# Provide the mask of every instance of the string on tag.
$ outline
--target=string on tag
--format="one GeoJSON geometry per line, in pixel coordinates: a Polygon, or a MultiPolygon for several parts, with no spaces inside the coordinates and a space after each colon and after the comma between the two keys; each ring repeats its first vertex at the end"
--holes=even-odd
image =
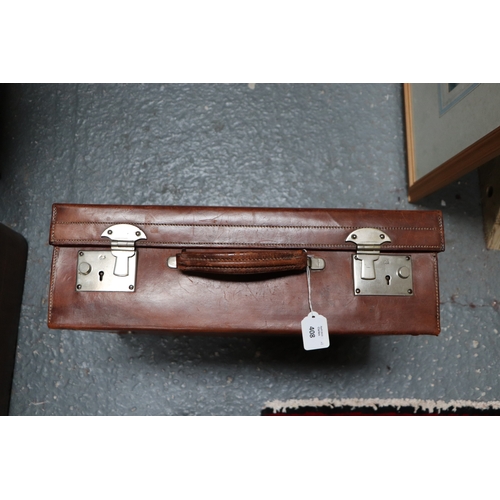
{"type": "MultiPolygon", "coordinates": [[[[308,297],[308,301],[311,314],[313,312],[311,294],[311,286],[310,273],[309,258],[307,259],[306,274],[307,279],[308,297]]],[[[307,256],[307,250],[304,249],[304,253],[305,251],[307,256]]]]}
{"type": "MultiPolygon", "coordinates": [[[[308,301],[310,312],[301,322],[301,326],[304,349],[308,351],[310,350],[321,349],[329,347],[330,343],[329,339],[327,319],[325,317],[313,310],[312,302],[311,283],[311,271],[309,263],[313,257],[309,258],[308,255],[307,260],[306,272],[308,292],[308,301]]],[[[308,253],[304,248],[304,252],[308,253]]]]}
{"type": "Polygon", "coordinates": [[[308,265],[306,269],[307,280],[308,292],[308,299],[310,311],[311,313],[313,312],[311,295],[311,291],[310,272],[310,266],[308,265]]]}

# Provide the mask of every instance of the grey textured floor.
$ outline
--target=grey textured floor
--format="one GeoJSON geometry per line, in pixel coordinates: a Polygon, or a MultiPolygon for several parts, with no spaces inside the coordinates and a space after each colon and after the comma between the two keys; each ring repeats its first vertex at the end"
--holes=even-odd
{"type": "Polygon", "coordinates": [[[483,239],[477,173],[472,173],[415,206],[407,203],[402,91],[400,84],[351,85],[257,85],[254,90],[243,85],[28,85],[3,87],[2,123],[9,139],[1,144],[0,221],[25,235],[30,247],[11,406],[12,415],[258,415],[268,401],[301,398],[396,398],[500,400],[500,387],[498,382],[500,282],[500,252],[486,251],[483,239]],[[51,331],[46,325],[51,249],[47,242],[52,202],[147,204],[373,208],[386,209],[443,209],[447,249],[440,257],[442,333],[439,337],[361,338],[333,338],[329,350],[304,352],[300,339],[119,336],[103,333],[51,331]]]}

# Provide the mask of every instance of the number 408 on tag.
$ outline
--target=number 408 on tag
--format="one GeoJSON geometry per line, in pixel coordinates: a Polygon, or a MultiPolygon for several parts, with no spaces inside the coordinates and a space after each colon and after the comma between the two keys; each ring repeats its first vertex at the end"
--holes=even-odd
{"type": "Polygon", "coordinates": [[[327,320],[325,317],[313,311],[304,318],[301,323],[303,342],[305,350],[313,350],[317,349],[328,348],[330,344],[328,331],[327,320]]]}

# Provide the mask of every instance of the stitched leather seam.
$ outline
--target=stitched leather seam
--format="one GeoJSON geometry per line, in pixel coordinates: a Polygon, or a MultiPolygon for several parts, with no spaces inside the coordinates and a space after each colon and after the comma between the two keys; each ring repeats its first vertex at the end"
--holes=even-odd
{"type": "Polygon", "coordinates": [[[437,256],[435,255],[433,256],[434,276],[435,283],[436,299],[436,313],[437,329],[437,333],[441,332],[440,331],[440,311],[439,290],[438,277],[437,260],[437,256]]]}
{"type": "Polygon", "coordinates": [[[59,250],[60,249],[56,247],[54,250],[51,274],[51,280],[49,298],[49,313],[48,317],[49,323],[50,325],[52,320],[53,300],[54,290],[55,286],[56,272],[56,263],[58,256],[59,250]]]}
{"type": "Polygon", "coordinates": [[[441,245],[441,250],[444,250],[444,232],[443,221],[441,216],[438,216],[438,220],[440,231],[439,229],[441,245]]]}
{"type": "MultiPolygon", "coordinates": [[[[263,268],[272,267],[283,267],[283,268],[291,266],[300,267],[302,263],[292,263],[284,265],[273,264],[261,265],[257,267],[254,262],[247,262],[245,263],[234,263],[233,265],[229,264],[226,265],[222,263],[217,266],[206,265],[206,263],[179,263],[177,267],[185,267],[198,268],[202,267],[207,268],[214,268],[237,269],[263,268]],[[254,264],[253,266],[246,266],[243,264],[254,264]]],[[[304,262],[303,267],[305,268],[306,264],[304,262]]]]}
{"type": "MultiPolygon", "coordinates": [[[[313,242],[305,243],[259,243],[237,242],[183,242],[161,241],[153,241],[152,243],[159,245],[169,245],[206,246],[223,245],[229,247],[242,247],[259,246],[282,247],[289,245],[293,248],[301,248],[305,246],[317,247],[354,249],[354,244],[318,244],[313,242]]],[[[430,250],[439,250],[442,248],[438,245],[384,245],[381,250],[398,248],[405,249],[415,249],[420,248],[430,250]]],[[[59,245],[67,243],[84,243],[105,244],[106,242],[100,239],[98,240],[73,239],[69,240],[54,240],[54,245],[59,245]]],[[[136,246],[143,246],[140,241],[138,241],[136,246]]]]}
{"type": "MultiPolygon", "coordinates": [[[[290,269],[297,270],[296,266],[294,265],[289,265],[287,266],[272,266],[252,267],[244,268],[244,270],[260,270],[265,269],[269,270],[271,269],[282,270],[286,270],[290,269]]],[[[197,269],[210,269],[208,270],[218,269],[227,270],[228,268],[224,266],[196,266],[197,269]]]]}
{"type": "MultiPolygon", "coordinates": [[[[82,225],[111,225],[127,223],[141,226],[156,226],[179,227],[193,227],[216,228],[224,227],[235,228],[269,228],[273,229],[277,228],[290,229],[320,229],[329,230],[333,229],[342,230],[353,230],[369,226],[334,226],[310,225],[305,226],[301,225],[260,225],[216,224],[192,224],[170,223],[153,223],[124,221],[118,222],[104,221],[54,221],[54,224],[58,224],[67,225],[71,224],[82,225]]],[[[436,231],[436,227],[425,227],[381,226],[370,226],[379,229],[393,230],[418,231],[436,231]]]]}
{"type": "Polygon", "coordinates": [[[55,238],[55,224],[57,224],[56,218],[57,216],[57,209],[55,205],[53,208],[52,221],[51,236],[51,240],[54,240],[55,238]]]}
{"type": "Polygon", "coordinates": [[[194,256],[185,257],[187,261],[204,261],[227,262],[232,263],[230,262],[246,263],[266,261],[273,260],[271,261],[280,260],[299,260],[297,261],[305,260],[303,255],[299,256],[278,257],[260,258],[226,258],[222,257],[220,258],[198,257],[192,257],[194,256]]]}

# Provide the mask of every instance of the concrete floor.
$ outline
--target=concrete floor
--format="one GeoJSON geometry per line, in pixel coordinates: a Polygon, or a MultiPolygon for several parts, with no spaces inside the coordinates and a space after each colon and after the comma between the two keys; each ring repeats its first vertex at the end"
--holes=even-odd
{"type": "Polygon", "coordinates": [[[269,401],[316,398],[406,398],[485,401],[500,401],[499,356],[500,252],[485,250],[477,175],[476,171],[413,206],[406,201],[406,172],[402,89],[399,84],[327,85],[258,85],[252,90],[247,84],[235,85],[18,85],[2,87],[1,124],[7,135],[1,147],[0,221],[24,235],[30,245],[10,414],[14,415],[258,415],[269,401]],[[239,338],[124,336],[102,333],[49,330],[46,324],[51,247],[47,244],[52,202],[93,203],[373,208],[378,209],[443,209],[447,250],[439,256],[442,328],[440,337],[358,338],[332,338],[329,350],[304,352],[300,339],[259,337],[239,338]]]}

